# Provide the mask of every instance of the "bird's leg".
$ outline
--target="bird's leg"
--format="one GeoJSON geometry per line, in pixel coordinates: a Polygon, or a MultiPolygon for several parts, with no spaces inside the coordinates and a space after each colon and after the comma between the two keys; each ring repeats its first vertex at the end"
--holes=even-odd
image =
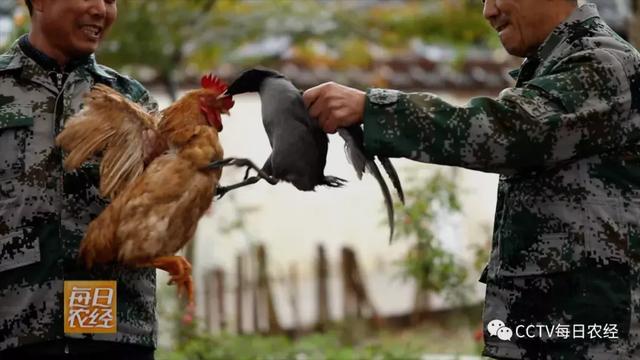
{"type": "Polygon", "coordinates": [[[232,185],[226,186],[218,186],[216,190],[216,195],[218,199],[222,198],[226,193],[232,190],[239,188],[256,183],[261,179],[259,176],[252,176],[254,177],[247,178],[243,181],[232,185]]]}
{"type": "Polygon", "coordinates": [[[236,159],[234,158],[228,158],[224,159],[211,162],[208,166],[209,169],[215,169],[223,167],[230,165],[232,165],[231,163],[236,159]]]}
{"type": "Polygon", "coordinates": [[[280,181],[278,179],[270,175],[266,172],[253,163],[251,160],[243,158],[237,158],[232,164],[239,167],[246,166],[248,171],[252,169],[257,172],[257,177],[261,178],[268,182],[269,184],[274,185],[280,181]]]}
{"type": "MultiPolygon", "coordinates": [[[[265,180],[272,185],[277,184],[279,180],[271,176],[264,171],[256,165],[250,160],[245,158],[228,158],[213,162],[208,165],[209,169],[214,169],[231,165],[239,167],[248,167],[247,172],[250,168],[257,172],[257,177],[261,178],[265,180]]],[[[249,174],[246,172],[245,177],[249,174]]]]}
{"type": "Polygon", "coordinates": [[[266,172],[254,164],[251,160],[244,158],[228,158],[216,161],[209,164],[208,169],[214,169],[228,166],[247,167],[243,181],[229,186],[218,186],[216,190],[216,195],[218,199],[223,197],[228,192],[232,190],[256,183],[261,179],[266,180],[269,184],[274,185],[280,181],[276,178],[271,176],[266,172]],[[249,177],[250,170],[256,170],[257,176],[249,177]]]}
{"type": "Polygon", "coordinates": [[[178,295],[186,294],[189,304],[194,304],[193,280],[191,274],[191,265],[183,256],[164,256],[152,260],[150,264],[155,267],[167,271],[171,276],[170,284],[176,283],[178,289],[178,295]]]}

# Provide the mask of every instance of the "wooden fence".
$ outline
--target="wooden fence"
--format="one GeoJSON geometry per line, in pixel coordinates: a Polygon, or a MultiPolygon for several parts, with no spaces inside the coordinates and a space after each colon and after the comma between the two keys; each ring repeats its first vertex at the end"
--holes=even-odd
{"type": "MultiPolygon", "coordinates": [[[[239,334],[251,333],[274,334],[286,332],[291,335],[309,331],[325,331],[331,322],[329,275],[330,271],[324,247],[320,244],[317,248],[314,279],[316,285],[315,304],[315,323],[311,326],[304,327],[300,319],[299,274],[296,265],[290,266],[286,277],[279,280],[285,282],[288,303],[291,311],[292,325],[285,330],[280,322],[277,314],[271,282],[273,278],[268,273],[268,257],[265,245],[258,245],[252,251],[251,255],[237,255],[234,272],[230,274],[220,267],[212,270],[205,276],[205,325],[210,332],[230,331],[239,334]],[[233,316],[233,329],[229,325],[227,316],[231,312],[233,316]],[[230,294],[234,299],[232,309],[227,309],[230,294]],[[233,284],[229,283],[228,279],[234,279],[233,284]]],[[[383,322],[371,300],[366,288],[364,274],[360,269],[354,250],[345,246],[342,250],[339,271],[343,289],[342,293],[343,314],[345,319],[368,319],[374,328],[381,326],[383,322]]]]}

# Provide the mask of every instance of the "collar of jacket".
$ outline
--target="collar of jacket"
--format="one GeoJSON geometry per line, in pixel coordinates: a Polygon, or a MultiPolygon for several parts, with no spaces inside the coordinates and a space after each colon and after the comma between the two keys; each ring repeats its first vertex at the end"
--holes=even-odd
{"type": "Polygon", "coordinates": [[[573,36],[582,34],[584,29],[583,23],[595,17],[599,18],[599,14],[596,5],[589,3],[579,7],[564,21],[554,29],[533,55],[526,58],[520,68],[509,72],[510,76],[519,83],[530,80],[539,65],[546,62],[556,48],[561,44],[567,41],[571,41],[573,36]]]}
{"type": "Polygon", "coordinates": [[[86,64],[91,60],[89,55],[82,57],[72,59],[65,65],[64,69],[61,68],[56,60],[50,57],[33,46],[26,35],[24,36],[20,37],[18,42],[21,50],[27,56],[35,61],[40,67],[49,72],[62,73],[71,73],[75,68],[80,67],[86,64]]]}
{"type": "MultiPolygon", "coordinates": [[[[41,67],[37,63],[23,52],[19,45],[20,39],[17,39],[12,45],[9,50],[0,56],[0,73],[5,71],[18,70],[28,66],[36,66],[41,67]]],[[[109,74],[98,65],[95,59],[95,55],[91,54],[85,64],[82,65],[75,69],[84,68],[97,77],[105,82],[111,82],[115,80],[115,77],[109,74]]]]}

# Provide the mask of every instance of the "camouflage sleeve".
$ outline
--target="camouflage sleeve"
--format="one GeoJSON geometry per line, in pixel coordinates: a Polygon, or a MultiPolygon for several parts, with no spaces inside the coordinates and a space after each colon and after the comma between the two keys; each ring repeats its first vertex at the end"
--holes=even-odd
{"type": "Polygon", "coordinates": [[[149,91],[141,84],[137,80],[132,80],[134,85],[135,90],[133,96],[133,100],[137,103],[144,107],[147,111],[151,113],[159,111],[159,106],[157,102],[151,95],[149,91]]]}
{"type": "Polygon", "coordinates": [[[117,91],[128,96],[133,101],[144,107],[146,111],[150,113],[159,111],[159,107],[157,101],[153,98],[148,90],[138,81],[127,76],[124,76],[108,68],[106,68],[108,72],[112,73],[116,79],[114,83],[112,83],[112,87],[117,91]]]}
{"type": "Polygon", "coordinates": [[[147,111],[151,113],[156,112],[159,110],[159,106],[156,100],[153,98],[148,90],[144,89],[144,90],[141,96],[136,101],[136,102],[144,107],[147,111]]]}
{"type": "Polygon", "coordinates": [[[365,146],[369,153],[394,157],[405,157],[419,161],[470,168],[477,170],[507,174],[552,167],[565,162],[601,153],[619,150],[626,145],[637,141],[640,130],[640,119],[630,117],[631,96],[628,79],[619,61],[604,51],[594,50],[577,53],[559,62],[548,74],[537,77],[519,87],[506,89],[495,99],[483,97],[473,98],[465,106],[455,106],[430,93],[404,93],[392,90],[372,89],[368,90],[364,116],[365,146]]]}

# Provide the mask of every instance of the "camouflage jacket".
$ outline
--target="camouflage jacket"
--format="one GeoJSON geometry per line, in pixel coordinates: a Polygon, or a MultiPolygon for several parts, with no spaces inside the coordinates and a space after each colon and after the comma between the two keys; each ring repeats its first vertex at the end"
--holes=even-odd
{"type": "Polygon", "coordinates": [[[78,248],[86,226],[107,205],[98,192],[98,170],[96,165],[86,165],[74,172],[63,172],[61,150],[54,145],[54,139],[63,126],[65,120],[81,108],[84,94],[97,82],[107,84],[152,111],[157,109],[157,105],[139,83],[96,63],[94,56],[87,58],[66,76],[52,76],[28,56],[17,41],[8,51],[0,56],[0,350],[32,343],[65,338],[63,323],[63,280],[117,280],[117,334],[84,335],[70,336],[153,346],[156,342],[155,297],[155,271],[151,269],[132,270],[116,266],[103,266],[87,272],[77,262],[78,248]]]}
{"type": "Polygon", "coordinates": [[[634,48],[617,36],[599,17],[594,5],[583,5],[553,31],[533,56],[527,58],[518,72],[516,86],[502,91],[496,99],[481,97],[472,99],[464,106],[454,106],[429,93],[409,93],[380,89],[368,89],[364,117],[365,145],[369,153],[408,158],[424,162],[456,166],[500,174],[491,256],[481,279],[487,285],[483,320],[485,331],[485,355],[504,358],[523,359],[623,359],[640,357],[640,145],[640,56],[634,48]],[[505,327],[503,339],[486,331],[491,320],[501,321],[505,327]]]}

